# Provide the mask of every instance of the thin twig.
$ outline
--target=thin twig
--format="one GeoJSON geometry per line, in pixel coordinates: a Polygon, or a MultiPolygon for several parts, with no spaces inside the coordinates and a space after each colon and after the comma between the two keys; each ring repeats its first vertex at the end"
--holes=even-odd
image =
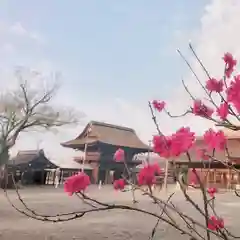
{"type": "MultiPolygon", "coordinates": [[[[205,189],[199,176],[195,170],[194,172],[195,176],[196,176],[199,183],[202,194],[204,207],[205,215],[204,213],[206,227],[208,227],[208,226],[209,218],[208,206],[207,202],[207,198],[205,189]]],[[[207,235],[207,239],[210,240],[210,233],[208,228],[207,229],[206,231],[207,235]]],[[[191,158],[189,153],[187,152],[186,154],[189,161],[190,162],[191,162],[191,158]]]]}
{"type": "Polygon", "coordinates": [[[153,121],[156,127],[157,131],[160,136],[164,135],[161,131],[156,118],[155,114],[154,114],[152,106],[150,100],[148,103],[152,118],[153,121]]]}
{"type": "MultiPolygon", "coordinates": [[[[187,227],[195,232],[198,236],[204,240],[204,237],[192,226],[191,225],[186,219],[186,217],[185,219],[179,211],[176,211],[182,220],[186,223],[187,227]]],[[[171,202],[170,202],[173,207],[176,208],[176,206],[171,202]]]]}
{"type": "MultiPolygon", "coordinates": [[[[156,230],[160,221],[160,219],[157,219],[157,221],[154,227],[151,232],[151,237],[150,235],[149,240],[153,240],[154,236],[155,236],[156,230]]],[[[162,209],[160,216],[161,214],[161,217],[164,213],[166,209],[166,204],[162,209]]],[[[175,193],[176,192],[173,193],[168,197],[167,202],[168,203],[175,193]]]]}

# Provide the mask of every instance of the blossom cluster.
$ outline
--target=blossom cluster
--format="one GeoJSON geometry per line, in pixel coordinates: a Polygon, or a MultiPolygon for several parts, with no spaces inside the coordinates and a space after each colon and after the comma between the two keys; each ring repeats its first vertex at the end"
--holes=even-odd
{"type": "MultiPolygon", "coordinates": [[[[240,114],[240,74],[233,76],[232,75],[236,66],[237,62],[230,53],[226,53],[223,58],[225,65],[225,74],[223,79],[210,78],[206,81],[206,85],[203,86],[207,93],[210,97],[210,101],[215,108],[207,106],[202,100],[198,99],[194,99],[193,104],[191,108],[191,111],[194,115],[203,117],[208,119],[212,119],[214,112],[221,119],[217,119],[225,121],[229,114],[234,114],[233,110],[237,110],[237,114],[240,114]],[[210,96],[214,93],[220,95],[221,102],[218,107],[210,96]]],[[[159,112],[165,109],[166,103],[163,101],[154,100],[152,103],[154,108],[159,112]]]]}
{"type": "Polygon", "coordinates": [[[70,195],[68,196],[72,196],[75,193],[77,193],[85,190],[90,183],[90,179],[88,175],[82,172],[80,172],[77,174],[67,178],[64,184],[64,191],[70,195]]]}
{"type": "MultiPolygon", "coordinates": [[[[231,126],[231,122],[228,117],[231,116],[239,117],[240,111],[240,74],[238,75],[232,76],[236,66],[237,62],[230,53],[226,53],[223,58],[225,65],[224,77],[220,79],[209,77],[206,82],[206,84],[202,86],[207,94],[208,99],[212,106],[208,106],[203,100],[193,98],[193,102],[189,112],[196,116],[202,117],[220,124],[226,123],[231,126]],[[220,98],[219,103],[215,103],[213,95],[214,94],[220,98]]],[[[198,140],[193,131],[191,131],[189,127],[182,127],[171,135],[166,136],[159,132],[158,135],[153,136],[153,152],[166,159],[175,158],[183,154],[187,154],[189,157],[189,150],[194,149],[198,157],[202,160],[209,160],[210,157],[208,152],[223,151],[227,148],[227,139],[222,130],[218,130],[208,129],[201,138],[206,147],[202,149],[198,148],[197,141],[198,140]]],[[[145,163],[137,175],[137,182],[138,186],[145,185],[150,188],[153,184],[156,184],[156,178],[160,175],[162,171],[157,163],[145,163]]],[[[64,184],[64,190],[70,195],[86,190],[87,187],[90,183],[90,179],[88,175],[82,172],[81,172],[76,175],[69,177],[64,184]]],[[[224,220],[215,216],[210,216],[207,226],[210,230],[217,231],[224,228],[224,220]]],[[[119,179],[115,179],[112,186],[117,190],[123,190],[127,184],[134,184],[123,176],[119,179]]],[[[125,157],[125,151],[120,148],[114,154],[113,159],[120,164],[124,162],[123,167],[127,168],[127,163],[125,157]]],[[[154,100],[151,106],[158,112],[166,111],[166,104],[164,101],[154,100]]],[[[189,180],[190,184],[195,185],[201,180],[198,175],[197,171],[193,169],[189,180]]],[[[217,192],[216,188],[211,187],[206,190],[206,192],[213,201],[217,192]]]]}
{"type": "MultiPolygon", "coordinates": [[[[205,86],[203,84],[202,86],[207,94],[208,100],[211,104],[209,107],[203,100],[193,98],[193,102],[192,106],[188,112],[191,112],[193,115],[208,119],[221,126],[234,126],[231,122],[231,116],[235,117],[239,120],[240,108],[240,74],[234,76],[232,75],[235,69],[237,62],[230,53],[226,53],[223,58],[225,65],[224,77],[221,79],[213,78],[209,77],[205,86]],[[215,100],[217,95],[220,99],[217,103],[215,100]]],[[[165,136],[159,133],[159,134],[153,137],[153,151],[157,153],[162,157],[167,158],[174,158],[178,157],[182,154],[189,154],[190,149],[194,149],[197,153],[197,157],[202,160],[209,160],[210,158],[209,152],[222,151],[227,150],[227,139],[222,130],[216,131],[212,129],[208,129],[201,138],[202,142],[205,143],[205,147],[201,150],[198,146],[196,137],[194,132],[189,129],[191,128],[183,127],[169,136],[165,136]]],[[[224,228],[224,220],[213,215],[209,220],[207,227],[212,230],[217,231],[224,228]]],[[[164,110],[168,113],[165,109],[166,103],[163,101],[153,100],[152,105],[156,111],[160,112],[164,110]]],[[[201,180],[196,170],[194,168],[190,175],[189,181],[192,185],[196,185],[201,180]]],[[[208,188],[206,191],[213,200],[217,192],[217,188],[208,188]]]]}
{"type": "MultiPolygon", "coordinates": [[[[209,101],[212,103],[213,107],[209,107],[201,99],[194,99],[191,109],[192,114],[208,119],[212,120],[216,123],[222,124],[224,122],[231,124],[228,118],[229,115],[233,115],[238,116],[240,113],[240,75],[232,76],[237,62],[230,53],[226,53],[223,58],[225,65],[225,73],[223,79],[209,78],[206,82],[205,89],[209,97],[209,101]],[[215,103],[212,97],[212,93],[218,94],[221,100],[219,106],[215,103]],[[220,118],[218,119],[214,118],[214,114],[220,118]]],[[[194,132],[190,131],[190,129],[186,127],[182,127],[172,135],[168,136],[158,135],[153,137],[154,152],[158,153],[161,157],[168,158],[177,157],[186,152],[195,145],[196,140],[194,132]]],[[[216,150],[223,151],[226,147],[226,138],[224,135],[223,131],[215,131],[212,129],[208,129],[203,136],[203,139],[207,146],[208,150],[216,150]]],[[[154,109],[159,112],[163,111],[167,104],[163,101],[155,100],[151,103],[154,109]]],[[[197,149],[198,153],[202,154],[202,158],[208,160],[205,149],[201,150],[197,149]]]]}
{"type": "Polygon", "coordinates": [[[216,231],[224,228],[224,220],[221,218],[219,218],[215,216],[211,216],[209,220],[208,221],[208,228],[211,230],[216,231]]]}
{"type": "Polygon", "coordinates": [[[218,130],[220,131],[215,131],[212,129],[207,130],[203,136],[203,140],[207,147],[207,149],[198,149],[196,142],[195,132],[191,132],[190,128],[186,128],[182,127],[173,134],[169,136],[157,135],[153,137],[153,152],[158,153],[161,157],[168,158],[173,158],[178,157],[182,154],[187,153],[191,148],[195,147],[197,154],[201,157],[206,160],[208,159],[207,154],[207,150],[224,150],[226,146],[227,142],[226,137],[223,132],[224,131],[218,130]]]}
{"type": "MultiPolygon", "coordinates": [[[[141,168],[139,173],[137,177],[137,182],[139,186],[144,185],[151,186],[156,183],[156,176],[158,176],[161,172],[161,170],[158,164],[156,163],[148,164],[150,163],[143,165],[143,168],[141,168]]],[[[120,162],[124,162],[125,160],[125,151],[122,149],[120,148],[115,152],[114,157],[115,161],[120,162]]],[[[122,190],[126,187],[125,186],[127,183],[126,179],[121,178],[114,181],[114,188],[117,190],[122,190]]]]}

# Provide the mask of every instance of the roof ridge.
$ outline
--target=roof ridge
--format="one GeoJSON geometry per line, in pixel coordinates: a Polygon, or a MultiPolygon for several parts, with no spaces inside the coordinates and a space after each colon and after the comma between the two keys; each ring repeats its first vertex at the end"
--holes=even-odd
{"type": "Polygon", "coordinates": [[[43,149],[39,149],[35,150],[19,150],[17,154],[18,155],[24,155],[37,154],[44,153],[43,149]]]}
{"type": "Polygon", "coordinates": [[[130,131],[134,133],[135,133],[135,130],[131,128],[123,126],[112,124],[111,124],[104,122],[94,121],[90,121],[88,125],[96,125],[108,127],[117,129],[121,130],[130,131]]]}

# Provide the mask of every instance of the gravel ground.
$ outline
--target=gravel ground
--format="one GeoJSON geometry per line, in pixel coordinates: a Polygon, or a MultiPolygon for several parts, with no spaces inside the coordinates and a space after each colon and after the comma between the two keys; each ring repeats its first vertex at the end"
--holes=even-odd
{"type": "MultiPolygon", "coordinates": [[[[8,240],[16,238],[19,240],[68,240],[72,239],[93,240],[101,240],[105,239],[118,240],[136,240],[147,240],[156,221],[153,217],[147,217],[137,212],[118,210],[93,213],[87,215],[80,219],[66,222],[58,223],[41,222],[27,217],[15,211],[6,200],[3,191],[0,190],[0,240],[8,240]]],[[[55,189],[52,187],[25,188],[21,190],[21,195],[26,203],[33,209],[44,214],[56,214],[60,212],[72,211],[86,208],[90,208],[75,197],[69,197],[64,193],[62,189],[55,189]]],[[[217,206],[220,213],[224,218],[227,226],[236,234],[240,235],[239,222],[240,204],[240,200],[231,193],[220,193],[217,195],[218,201],[217,206]]],[[[113,191],[110,186],[105,186],[100,190],[93,186],[88,190],[88,194],[103,201],[108,202],[116,201],[119,203],[131,205],[131,194],[128,192],[125,193],[113,191]]],[[[176,239],[180,240],[188,239],[187,237],[178,233],[164,223],[160,223],[157,232],[155,239],[176,239]]],[[[173,200],[180,208],[197,217],[194,211],[186,202],[180,192],[176,192],[173,200]]],[[[139,193],[136,197],[140,200],[139,207],[153,211],[158,211],[157,206],[152,204],[151,200],[139,193]]],[[[17,206],[21,206],[19,203],[15,192],[11,190],[8,195],[17,206]]],[[[196,202],[200,200],[198,191],[195,190],[190,192],[196,202]]],[[[175,189],[171,187],[168,193],[158,193],[160,197],[165,198],[175,189]]]]}

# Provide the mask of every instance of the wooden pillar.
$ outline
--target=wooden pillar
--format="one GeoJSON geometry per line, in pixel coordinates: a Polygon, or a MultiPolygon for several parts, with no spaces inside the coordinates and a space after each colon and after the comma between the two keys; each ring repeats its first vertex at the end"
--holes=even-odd
{"type": "Polygon", "coordinates": [[[45,185],[46,183],[45,174],[45,170],[43,169],[41,173],[41,177],[42,179],[41,184],[45,185]]]}
{"type": "Polygon", "coordinates": [[[236,187],[238,184],[238,173],[236,173],[235,170],[232,174],[232,179],[233,177],[232,181],[233,179],[234,189],[236,189],[236,187]]]}
{"type": "Polygon", "coordinates": [[[49,183],[50,181],[51,174],[50,176],[51,172],[50,170],[47,174],[47,184],[51,184],[49,183]]]}
{"type": "Polygon", "coordinates": [[[54,170],[53,177],[53,181],[52,185],[56,184],[55,183],[56,170],[55,172],[54,170]]]}
{"type": "Polygon", "coordinates": [[[210,171],[207,171],[206,174],[207,174],[206,181],[206,187],[210,186],[209,185],[209,179],[210,171]]]}
{"type": "Polygon", "coordinates": [[[165,169],[164,184],[164,189],[166,192],[167,188],[167,185],[168,175],[169,161],[168,160],[164,161],[166,162],[165,169]]]}
{"type": "Polygon", "coordinates": [[[64,170],[60,169],[60,175],[59,184],[63,184],[63,171],[64,170]]]}
{"type": "Polygon", "coordinates": [[[232,189],[233,179],[233,174],[232,169],[228,169],[230,170],[229,179],[229,188],[232,189]]]}
{"type": "Polygon", "coordinates": [[[46,176],[46,180],[45,184],[48,185],[48,180],[49,172],[48,170],[46,176]]]}
{"type": "Polygon", "coordinates": [[[98,180],[99,174],[99,168],[98,164],[93,164],[95,165],[91,165],[93,166],[92,175],[93,180],[95,184],[97,184],[99,179],[98,180]]]}
{"type": "Polygon", "coordinates": [[[105,173],[105,184],[106,184],[110,183],[108,181],[109,170],[106,170],[105,173]]]}
{"type": "Polygon", "coordinates": [[[205,187],[205,179],[204,175],[203,168],[201,167],[199,175],[200,175],[200,179],[202,182],[205,187]]]}
{"type": "Polygon", "coordinates": [[[215,186],[217,181],[216,180],[216,169],[214,169],[214,184],[215,186]]]}
{"type": "Polygon", "coordinates": [[[54,171],[51,171],[50,174],[49,180],[50,178],[49,184],[53,184],[54,180],[54,171]]]}
{"type": "Polygon", "coordinates": [[[230,184],[231,178],[231,170],[229,167],[227,175],[227,188],[229,191],[230,187],[231,182],[230,184]]]}
{"type": "Polygon", "coordinates": [[[221,186],[224,188],[226,188],[224,176],[224,172],[222,170],[221,175],[221,186]]]}

